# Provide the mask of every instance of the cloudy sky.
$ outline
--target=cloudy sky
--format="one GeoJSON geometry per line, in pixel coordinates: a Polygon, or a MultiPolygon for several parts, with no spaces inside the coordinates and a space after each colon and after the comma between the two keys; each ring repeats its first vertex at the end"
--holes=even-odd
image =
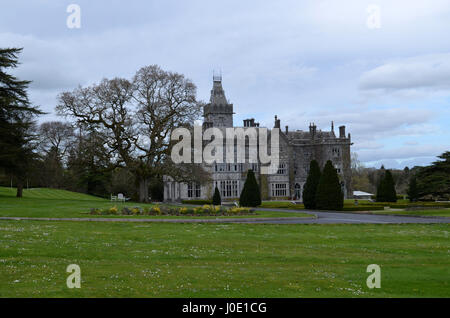
{"type": "Polygon", "coordinates": [[[2,3],[0,14],[0,47],[24,47],[21,66],[15,73],[23,79],[33,80],[30,93],[33,102],[49,113],[40,120],[55,120],[54,109],[58,92],[94,83],[106,77],[131,77],[138,68],[156,63],[164,69],[183,73],[198,86],[198,97],[207,101],[212,84],[212,70],[221,71],[226,94],[235,107],[235,123],[241,124],[243,118],[253,117],[263,125],[272,127],[275,113],[280,118],[282,127],[289,124],[289,129],[308,129],[309,122],[315,122],[321,130],[329,130],[331,120],[337,126],[346,125],[354,142],[353,150],[367,166],[380,166],[382,162],[389,168],[429,164],[439,154],[450,149],[450,6],[449,0],[385,0],[343,0],[337,1],[263,0],[179,0],[175,1],[123,0],[68,1],[58,0],[17,0],[2,3]],[[67,6],[74,3],[81,7],[81,28],[67,28],[67,6]]]}

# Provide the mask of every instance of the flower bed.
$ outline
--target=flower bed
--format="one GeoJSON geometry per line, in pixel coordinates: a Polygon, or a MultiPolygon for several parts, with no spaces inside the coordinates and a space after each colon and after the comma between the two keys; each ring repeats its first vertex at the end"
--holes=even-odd
{"type": "Polygon", "coordinates": [[[151,215],[155,216],[162,215],[185,216],[224,216],[247,215],[251,215],[255,213],[253,209],[241,207],[236,207],[228,208],[220,206],[206,205],[199,207],[175,207],[161,206],[155,205],[157,206],[142,208],[138,206],[132,207],[124,207],[119,211],[117,207],[113,207],[104,209],[92,208],[90,212],[91,215],[151,215]]]}

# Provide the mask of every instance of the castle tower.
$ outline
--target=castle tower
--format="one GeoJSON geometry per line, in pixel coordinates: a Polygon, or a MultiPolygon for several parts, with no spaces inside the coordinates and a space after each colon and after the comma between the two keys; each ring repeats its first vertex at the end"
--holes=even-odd
{"type": "Polygon", "coordinates": [[[211,91],[210,103],[204,106],[204,127],[233,127],[233,104],[229,103],[226,98],[225,93],[222,86],[222,80],[221,76],[214,75],[213,78],[213,87],[211,91]]]}

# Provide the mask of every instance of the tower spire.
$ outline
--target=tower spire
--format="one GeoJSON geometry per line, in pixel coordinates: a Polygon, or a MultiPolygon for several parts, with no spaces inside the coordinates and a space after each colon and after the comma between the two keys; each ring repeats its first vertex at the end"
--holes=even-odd
{"type": "Polygon", "coordinates": [[[210,103],[204,106],[203,110],[204,114],[204,125],[211,127],[233,127],[233,104],[229,103],[225,95],[224,90],[222,86],[222,75],[217,75],[214,71],[213,76],[213,87],[211,91],[210,103]]]}

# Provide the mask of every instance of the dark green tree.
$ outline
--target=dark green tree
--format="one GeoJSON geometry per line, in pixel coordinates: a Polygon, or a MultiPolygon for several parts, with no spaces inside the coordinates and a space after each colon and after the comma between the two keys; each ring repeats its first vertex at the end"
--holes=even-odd
{"type": "Polygon", "coordinates": [[[385,188],[386,190],[384,175],[381,175],[377,186],[376,199],[377,202],[386,202],[386,193],[385,188]]]}
{"type": "Polygon", "coordinates": [[[241,193],[239,202],[240,206],[245,207],[255,207],[261,205],[261,197],[260,190],[255,177],[253,170],[248,170],[247,177],[245,182],[244,187],[241,193]]]}
{"type": "Polygon", "coordinates": [[[397,201],[397,197],[395,187],[395,183],[390,170],[386,170],[384,174],[380,178],[380,180],[377,188],[376,201],[379,202],[395,202],[397,201]]]}
{"type": "Polygon", "coordinates": [[[384,176],[385,182],[385,188],[386,202],[397,202],[397,195],[395,187],[395,182],[393,178],[392,174],[390,170],[386,170],[385,177],[384,176]]]}
{"type": "Polygon", "coordinates": [[[312,160],[310,163],[309,173],[303,190],[303,201],[305,208],[310,209],[316,209],[316,198],[317,188],[320,180],[321,174],[320,168],[318,163],[316,160],[312,160]]]}
{"type": "Polygon", "coordinates": [[[324,168],[317,188],[316,199],[316,208],[324,210],[342,210],[344,201],[341,186],[337,172],[330,160],[328,160],[324,168]]]}
{"type": "Polygon", "coordinates": [[[419,169],[417,175],[417,183],[419,195],[419,198],[424,197],[428,197],[436,199],[450,200],[450,150],[437,157],[441,160],[439,160],[434,162],[429,166],[424,167],[419,169]]]}
{"type": "Polygon", "coordinates": [[[217,187],[215,187],[215,189],[214,194],[212,199],[212,203],[214,206],[218,206],[221,205],[221,198],[220,193],[217,187]]]}
{"type": "Polygon", "coordinates": [[[17,197],[22,197],[23,185],[33,161],[35,157],[33,141],[37,138],[33,131],[35,127],[34,117],[43,113],[36,107],[31,106],[27,93],[27,89],[30,81],[19,80],[13,75],[6,73],[5,69],[18,67],[18,54],[23,50],[18,48],[9,48],[5,49],[0,49],[0,150],[0,169],[3,169],[5,173],[15,177],[17,181],[17,197]]]}
{"type": "Polygon", "coordinates": [[[412,176],[409,183],[409,187],[407,192],[410,200],[412,202],[417,201],[417,200],[419,196],[417,185],[417,178],[414,176],[412,176]]]}

